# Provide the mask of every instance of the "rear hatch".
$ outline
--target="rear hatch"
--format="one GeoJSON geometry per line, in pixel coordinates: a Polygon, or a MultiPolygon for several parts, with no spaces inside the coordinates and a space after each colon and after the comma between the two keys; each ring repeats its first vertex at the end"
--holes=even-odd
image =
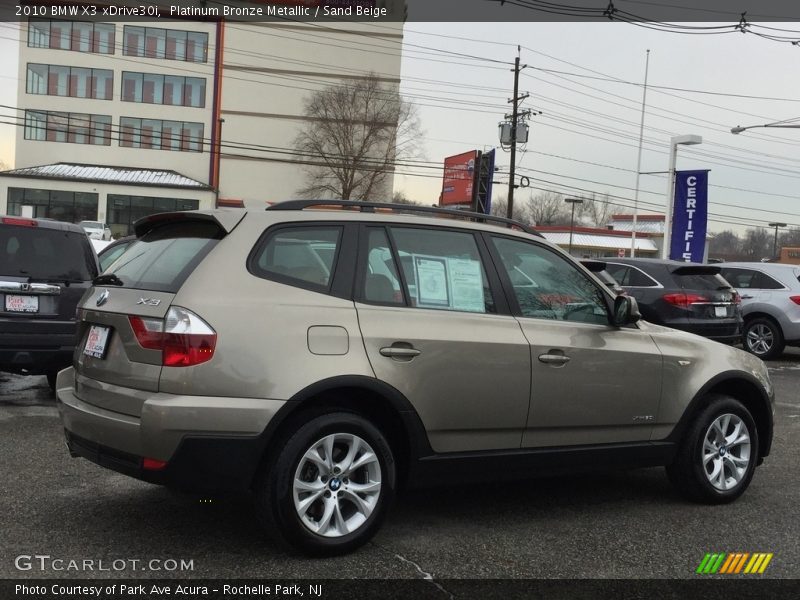
{"type": "Polygon", "coordinates": [[[136,223],[137,241],[95,281],[95,287],[81,305],[78,328],[79,341],[75,356],[76,395],[85,402],[120,413],[139,416],[144,399],[158,388],[162,367],[166,364],[175,364],[176,345],[195,344],[196,348],[186,350],[201,353],[200,342],[213,353],[215,339],[194,335],[208,326],[190,311],[172,305],[172,301],[180,288],[197,266],[244,215],[244,211],[230,216],[214,213],[166,213],[147,217],[136,223]],[[120,394],[107,384],[128,388],[120,394]],[[165,348],[167,342],[174,344],[165,348]]]}
{"type": "Polygon", "coordinates": [[[688,322],[701,330],[695,331],[703,335],[716,336],[737,335],[741,316],[740,300],[737,293],[720,274],[720,268],[716,266],[694,264],[670,268],[673,278],[680,288],[682,293],[664,295],[664,299],[676,306],[686,310],[688,322]]]}
{"type": "Polygon", "coordinates": [[[76,306],[98,272],[97,261],[86,234],[72,230],[71,226],[24,218],[3,217],[0,221],[0,320],[3,324],[1,339],[10,341],[20,334],[25,334],[25,347],[61,346],[63,340],[47,339],[54,334],[73,335],[76,306]]]}

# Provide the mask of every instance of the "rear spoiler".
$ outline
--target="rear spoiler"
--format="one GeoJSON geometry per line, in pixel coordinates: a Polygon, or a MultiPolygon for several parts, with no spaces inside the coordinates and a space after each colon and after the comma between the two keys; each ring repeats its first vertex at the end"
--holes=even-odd
{"type": "Polygon", "coordinates": [[[240,210],[209,210],[207,211],[182,211],[158,213],[146,216],[136,221],[133,226],[136,237],[140,238],[157,226],[170,222],[187,221],[210,221],[215,223],[223,229],[226,233],[230,233],[244,217],[246,211],[240,210]]]}

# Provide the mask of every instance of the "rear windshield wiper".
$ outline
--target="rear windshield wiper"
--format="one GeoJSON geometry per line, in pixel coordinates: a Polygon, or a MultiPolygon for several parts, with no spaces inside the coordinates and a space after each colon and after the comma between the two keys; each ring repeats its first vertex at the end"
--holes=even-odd
{"type": "Polygon", "coordinates": [[[113,273],[109,274],[105,274],[97,276],[93,281],[93,285],[103,285],[124,286],[123,281],[113,273]]]}

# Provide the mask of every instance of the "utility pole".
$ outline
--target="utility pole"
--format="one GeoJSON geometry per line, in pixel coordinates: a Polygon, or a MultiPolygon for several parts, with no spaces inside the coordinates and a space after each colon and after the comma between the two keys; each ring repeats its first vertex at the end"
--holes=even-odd
{"type": "Polygon", "coordinates": [[[513,218],[514,191],[516,187],[515,182],[515,169],[516,151],[518,120],[520,118],[519,109],[519,103],[523,100],[528,97],[528,94],[519,97],[519,74],[527,65],[520,66],[520,46],[518,46],[518,53],[515,59],[513,98],[508,101],[513,105],[511,116],[511,137],[510,160],[509,187],[507,205],[507,218],[513,218]]]}

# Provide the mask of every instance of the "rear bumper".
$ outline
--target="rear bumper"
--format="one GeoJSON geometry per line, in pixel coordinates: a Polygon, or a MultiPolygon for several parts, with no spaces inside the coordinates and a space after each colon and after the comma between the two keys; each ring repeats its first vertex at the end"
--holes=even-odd
{"type": "MultiPolygon", "coordinates": [[[[273,415],[286,403],[274,400],[188,396],[153,393],[144,401],[140,416],[127,415],[87,403],[76,396],[74,390],[74,370],[70,368],[60,371],[56,385],[59,410],[71,455],[86,458],[99,465],[142,480],[193,491],[214,491],[248,489],[260,463],[266,441],[264,432],[273,415]],[[168,462],[162,470],[150,470],[142,468],[144,457],[168,462]]],[[[124,394],[125,387],[113,386],[115,395],[124,394]]],[[[131,394],[142,394],[137,390],[130,390],[131,394]]]]}

